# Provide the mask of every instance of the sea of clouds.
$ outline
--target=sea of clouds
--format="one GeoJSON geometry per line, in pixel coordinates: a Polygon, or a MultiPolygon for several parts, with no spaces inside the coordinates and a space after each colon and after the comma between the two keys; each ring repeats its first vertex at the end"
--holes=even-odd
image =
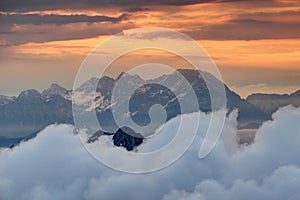
{"type": "MultiPolygon", "coordinates": [[[[300,109],[289,106],[278,110],[273,116],[273,120],[266,122],[258,129],[254,143],[248,146],[238,147],[235,140],[237,121],[236,123],[237,111],[232,112],[227,119],[220,139],[214,149],[206,158],[201,160],[198,158],[199,148],[204,136],[205,128],[201,129],[192,145],[184,155],[172,165],[156,172],[144,174],[132,174],[119,172],[105,166],[91,156],[84,148],[78,136],[74,134],[74,127],[70,125],[52,125],[46,128],[35,138],[11,149],[2,149],[0,153],[0,200],[83,200],[117,200],[121,199],[140,200],[172,200],[176,199],[185,200],[254,200],[264,200],[268,199],[277,200],[300,200],[300,109]]],[[[169,133],[177,123],[176,118],[165,125],[169,133]]],[[[210,116],[202,113],[202,124],[209,122],[210,116]]],[[[139,150],[147,149],[147,140],[145,146],[141,146],[139,150]]],[[[192,119],[194,114],[189,114],[184,116],[192,119]]],[[[153,137],[153,140],[161,141],[154,137],[158,137],[165,138],[158,135],[153,137]]]]}

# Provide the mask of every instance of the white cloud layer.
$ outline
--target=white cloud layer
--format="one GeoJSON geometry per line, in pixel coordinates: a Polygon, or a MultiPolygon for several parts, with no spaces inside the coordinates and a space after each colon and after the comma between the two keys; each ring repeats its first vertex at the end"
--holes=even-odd
{"type": "MultiPolygon", "coordinates": [[[[179,160],[169,167],[157,172],[137,175],[118,172],[104,166],[90,156],[82,145],[78,137],[73,135],[73,127],[68,125],[49,126],[35,138],[11,150],[2,150],[0,154],[0,200],[44,199],[81,200],[117,199],[146,200],[160,199],[169,200],[179,199],[184,200],[216,200],[223,199],[227,200],[244,199],[272,199],[276,200],[287,199],[293,200],[300,199],[300,155],[300,108],[286,107],[281,109],[273,115],[273,121],[266,122],[258,131],[255,139],[255,143],[242,149],[238,149],[235,145],[236,123],[236,112],[232,113],[227,120],[220,140],[209,156],[202,160],[198,159],[199,146],[203,136],[200,129],[199,134],[191,147],[179,160]]],[[[210,115],[204,115],[203,124],[209,119],[210,115]]],[[[174,126],[174,122],[165,126],[174,126]]]]}

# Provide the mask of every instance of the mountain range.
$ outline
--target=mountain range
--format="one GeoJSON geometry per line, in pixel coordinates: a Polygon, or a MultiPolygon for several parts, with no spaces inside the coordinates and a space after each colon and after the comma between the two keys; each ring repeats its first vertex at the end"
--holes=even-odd
{"type": "MultiPolygon", "coordinates": [[[[65,89],[57,84],[53,84],[41,93],[32,89],[21,92],[18,97],[12,97],[0,96],[0,146],[9,146],[14,145],[24,139],[28,139],[35,136],[35,134],[48,125],[55,123],[64,123],[73,124],[72,105],[72,97],[75,105],[82,110],[82,115],[95,109],[99,122],[106,132],[115,133],[120,129],[116,124],[113,117],[111,103],[113,90],[115,85],[120,78],[126,83],[126,87],[122,88],[120,99],[114,99],[115,107],[122,106],[129,98],[129,113],[125,115],[123,120],[130,116],[138,125],[144,125],[148,124],[150,119],[148,113],[150,107],[155,104],[160,104],[165,108],[168,120],[182,113],[181,112],[179,102],[174,93],[184,101],[190,91],[182,87],[183,84],[175,73],[161,76],[150,82],[138,76],[125,73],[121,73],[119,77],[115,79],[105,76],[101,78],[91,78],[74,91],[65,89]],[[135,87],[138,88],[131,97],[126,89],[130,89],[135,87]],[[92,95],[92,89],[96,85],[96,95],[92,95]],[[172,88],[163,87],[169,84],[172,88]]],[[[255,94],[243,99],[225,85],[225,91],[227,98],[227,108],[229,112],[234,109],[238,109],[239,113],[238,119],[239,123],[239,128],[257,128],[262,122],[270,119],[272,114],[278,107],[290,104],[299,105],[300,91],[290,95],[277,95],[255,94]]],[[[209,73],[192,70],[182,69],[177,71],[188,81],[196,95],[199,105],[197,110],[189,110],[185,112],[194,112],[198,110],[205,112],[212,112],[209,91],[205,81],[214,86],[212,90],[218,90],[223,83],[209,73]]]]}
{"type": "Polygon", "coordinates": [[[300,106],[300,90],[297,91],[291,94],[260,94],[262,93],[253,94],[247,97],[246,100],[254,105],[259,108],[267,114],[270,115],[276,111],[281,107],[288,105],[293,105],[296,107],[300,106]]]}

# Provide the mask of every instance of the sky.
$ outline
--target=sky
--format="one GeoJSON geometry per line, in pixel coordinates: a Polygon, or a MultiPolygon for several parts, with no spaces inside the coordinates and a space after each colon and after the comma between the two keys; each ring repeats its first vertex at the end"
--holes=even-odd
{"type": "MultiPolygon", "coordinates": [[[[176,0],[172,1],[162,0],[147,1],[133,0],[128,1],[122,0],[116,2],[111,0],[73,1],[40,1],[30,0],[25,2],[21,0],[5,0],[0,2],[0,94],[7,95],[16,95],[22,90],[32,88],[42,91],[55,82],[71,90],[78,69],[89,52],[106,39],[116,34],[133,28],[154,27],[168,28],[188,35],[204,47],[217,65],[226,84],[243,97],[255,92],[276,93],[290,93],[300,88],[300,0],[267,0],[263,1],[235,0],[176,0]]],[[[142,51],[138,56],[128,56],[116,66],[119,72],[126,70],[126,65],[133,65],[138,59],[145,59],[142,51]]],[[[152,52],[151,56],[164,56],[152,52]]]]}

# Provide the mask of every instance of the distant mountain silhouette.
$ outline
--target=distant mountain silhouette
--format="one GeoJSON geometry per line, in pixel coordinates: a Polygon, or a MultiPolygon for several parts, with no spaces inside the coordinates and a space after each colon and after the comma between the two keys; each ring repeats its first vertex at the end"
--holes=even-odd
{"type": "Polygon", "coordinates": [[[246,100],[262,110],[269,115],[273,114],[274,112],[278,110],[278,108],[289,105],[293,105],[297,107],[300,106],[300,90],[297,91],[289,95],[287,94],[263,94],[261,93],[253,94],[247,97],[246,100]]]}
{"type": "Polygon", "coordinates": [[[19,96],[9,101],[4,104],[0,105],[0,136],[15,138],[22,138],[37,132],[44,128],[46,126],[55,123],[73,123],[72,112],[72,106],[71,101],[67,99],[63,96],[55,94],[50,94],[43,97],[37,90],[27,90],[22,92],[21,92],[19,96]]]}
{"type": "MultiPolygon", "coordinates": [[[[137,75],[131,75],[123,72],[116,80],[106,76],[100,79],[96,78],[92,78],[84,83],[75,91],[67,90],[56,84],[52,84],[51,87],[40,93],[35,90],[28,90],[21,92],[18,97],[10,97],[0,96],[0,136],[4,136],[10,138],[23,138],[38,132],[46,126],[55,123],[66,123],[73,124],[72,107],[71,100],[73,96],[75,106],[77,105],[83,111],[82,113],[90,112],[95,109],[100,123],[105,132],[115,133],[119,129],[114,120],[111,109],[111,99],[113,89],[118,79],[123,78],[126,83],[126,87],[121,91],[123,96],[115,102],[117,107],[122,104],[126,98],[130,98],[130,111],[129,115],[137,124],[144,125],[148,123],[150,119],[148,115],[149,108],[155,104],[160,104],[166,109],[167,115],[167,120],[181,114],[180,105],[172,90],[177,90],[180,94],[180,98],[185,99],[189,91],[182,87],[181,82],[175,74],[164,75],[155,79],[156,84],[149,83],[141,78],[137,75]],[[126,88],[134,87],[141,84],[144,85],[136,90],[132,96],[130,97],[126,88]],[[97,96],[90,95],[92,89],[97,84],[97,96]],[[162,85],[172,85],[172,88],[167,88],[162,85]]],[[[240,96],[232,91],[225,85],[225,90],[227,97],[227,107],[229,111],[237,108],[239,112],[238,120],[240,124],[240,128],[256,128],[264,121],[270,119],[269,112],[266,112],[245,100],[241,99],[240,96]]],[[[195,92],[200,107],[196,110],[189,110],[186,112],[192,112],[200,110],[204,112],[211,112],[210,97],[209,92],[203,77],[203,74],[210,84],[213,85],[214,90],[218,90],[223,83],[210,74],[193,70],[178,70],[186,79],[190,84],[195,92]]],[[[123,117],[126,120],[127,115],[123,117]]]]}

